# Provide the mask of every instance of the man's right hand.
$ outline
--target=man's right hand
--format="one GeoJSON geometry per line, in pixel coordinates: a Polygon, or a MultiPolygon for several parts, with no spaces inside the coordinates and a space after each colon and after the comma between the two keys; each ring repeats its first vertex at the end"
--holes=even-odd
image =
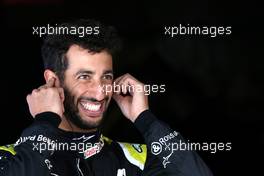
{"type": "Polygon", "coordinates": [[[30,112],[33,117],[40,113],[50,111],[48,112],[53,112],[57,114],[61,117],[63,116],[64,110],[63,102],[64,100],[64,94],[63,89],[55,85],[55,78],[51,78],[45,85],[41,86],[37,89],[34,89],[30,95],[29,93],[26,97],[30,112]]]}

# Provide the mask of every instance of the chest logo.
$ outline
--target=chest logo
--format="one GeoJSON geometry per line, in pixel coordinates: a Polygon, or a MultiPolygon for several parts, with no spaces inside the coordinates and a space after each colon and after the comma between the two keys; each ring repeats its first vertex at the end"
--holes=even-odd
{"type": "Polygon", "coordinates": [[[126,171],[123,167],[123,169],[118,169],[117,172],[117,176],[126,176],[126,171]]]}

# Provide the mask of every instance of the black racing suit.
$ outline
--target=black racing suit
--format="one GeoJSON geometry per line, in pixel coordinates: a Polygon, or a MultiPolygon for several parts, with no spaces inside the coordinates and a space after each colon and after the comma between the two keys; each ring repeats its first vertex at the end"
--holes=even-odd
{"type": "Polygon", "coordinates": [[[9,176],[104,176],[209,176],[213,175],[206,165],[198,155],[194,151],[186,150],[176,150],[174,145],[183,141],[181,135],[160,121],[147,109],[139,115],[134,124],[144,137],[146,145],[125,143],[113,141],[103,136],[99,131],[91,133],[83,133],[67,132],[57,128],[60,122],[60,118],[57,114],[50,112],[41,113],[37,115],[33,124],[28,128],[24,130],[19,140],[15,144],[0,147],[0,175],[9,176]]]}

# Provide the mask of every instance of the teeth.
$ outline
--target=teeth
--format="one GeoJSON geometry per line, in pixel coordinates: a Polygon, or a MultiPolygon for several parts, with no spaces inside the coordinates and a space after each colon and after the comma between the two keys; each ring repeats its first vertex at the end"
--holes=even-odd
{"type": "Polygon", "coordinates": [[[101,104],[96,105],[87,103],[81,103],[86,110],[93,111],[98,111],[100,109],[101,105],[101,104]]]}

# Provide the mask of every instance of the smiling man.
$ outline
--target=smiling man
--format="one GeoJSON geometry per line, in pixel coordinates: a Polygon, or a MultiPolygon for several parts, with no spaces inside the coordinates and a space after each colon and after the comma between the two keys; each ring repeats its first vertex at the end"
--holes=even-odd
{"type": "MultiPolygon", "coordinates": [[[[64,74],[64,81],[62,86],[64,90],[66,99],[64,103],[65,107],[65,115],[72,123],[72,127],[77,131],[81,130],[85,130],[96,129],[100,125],[103,118],[103,114],[106,110],[111,99],[112,94],[108,93],[107,95],[102,89],[103,85],[112,85],[113,81],[112,56],[108,52],[104,51],[97,53],[92,52],[77,45],[72,45],[69,49],[66,54],[66,58],[68,59],[68,68],[64,74]]],[[[62,121],[60,128],[67,130],[68,121],[62,121]]],[[[47,71],[47,80],[49,77],[55,77],[54,73],[48,70],[47,71]]]]}
{"type": "Polygon", "coordinates": [[[120,41],[114,29],[92,20],[79,20],[74,22],[60,25],[64,27],[90,27],[99,29],[99,33],[83,36],[68,34],[55,34],[46,36],[42,49],[42,53],[45,67],[44,76],[46,83],[33,91],[27,96],[27,100],[30,112],[35,120],[31,126],[24,130],[21,136],[15,144],[0,147],[0,175],[11,176],[71,176],[75,175],[84,176],[149,176],[171,175],[176,176],[203,176],[213,175],[198,155],[194,151],[178,150],[172,147],[184,141],[180,134],[158,120],[151,112],[148,105],[148,98],[144,91],[136,91],[129,87],[140,87],[144,90],[144,85],[128,73],[114,80],[112,61],[120,45],[120,41]],[[133,144],[114,141],[101,135],[102,122],[111,98],[115,99],[123,114],[138,128],[145,140],[145,144],[133,144]],[[114,84],[123,88],[116,91],[107,91],[104,89],[114,84]]]}

